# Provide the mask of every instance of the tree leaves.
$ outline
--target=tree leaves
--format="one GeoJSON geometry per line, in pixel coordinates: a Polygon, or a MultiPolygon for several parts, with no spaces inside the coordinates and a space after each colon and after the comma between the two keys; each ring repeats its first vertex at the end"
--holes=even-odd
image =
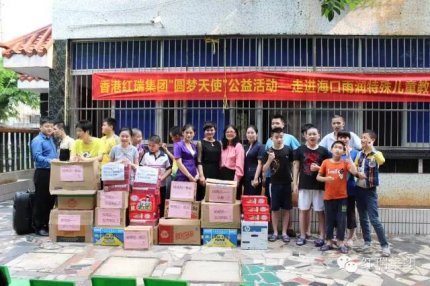
{"type": "Polygon", "coordinates": [[[24,91],[17,88],[18,74],[10,70],[3,68],[3,63],[1,58],[0,61],[0,121],[2,121],[12,117],[16,117],[19,113],[18,107],[20,103],[28,105],[33,108],[38,108],[40,103],[39,95],[28,91],[24,91]]]}
{"type": "Polygon", "coordinates": [[[335,13],[338,15],[347,8],[351,9],[351,10],[356,8],[366,0],[319,0],[322,2],[321,7],[321,15],[326,18],[330,21],[332,21],[335,15],[335,13]]]}

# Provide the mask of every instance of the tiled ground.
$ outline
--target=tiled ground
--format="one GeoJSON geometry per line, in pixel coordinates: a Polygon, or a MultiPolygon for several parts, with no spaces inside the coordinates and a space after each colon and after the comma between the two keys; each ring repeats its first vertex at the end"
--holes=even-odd
{"type": "MultiPolygon", "coordinates": [[[[95,273],[110,274],[139,277],[138,282],[142,286],[142,276],[150,274],[155,277],[180,278],[189,280],[192,285],[237,285],[241,282],[248,285],[430,285],[430,236],[412,236],[390,237],[393,255],[389,258],[380,258],[378,246],[375,242],[373,254],[365,255],[352,251],[347,255],[341,255],[335,252],[322,253],[310,243],[302,247],[296,247],[293,241],[288,246],[279,241],[269,244],[268,251],[243,251],[238,248],[230,249],[200,247],[196,246],[155,246],[149,251],[126,251],[121,248],[95,246],[91,244],[67,243],[53,243],[47,238],[42,238],[32,235],[16,236],[11,226],[12,207],[10,202],[0,203],[0,264],[7,264],[10,268],[13,277],[27,278],[34,277],[76,281],[77,285],[90,286],[89,277],[95,273]]],[[[355,241],[358,246],[361,241],[355,241]]]]}

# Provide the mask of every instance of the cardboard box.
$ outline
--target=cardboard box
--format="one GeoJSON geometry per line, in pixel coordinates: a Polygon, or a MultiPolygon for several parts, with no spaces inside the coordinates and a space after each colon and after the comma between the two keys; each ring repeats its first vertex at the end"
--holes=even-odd
{"type": "Polygon", "coordinates": [[[205,202],[231,203],[235,203],[236,199],[237,185],[237,181],[227,181],[211,179],[206,180],[205,202]]]}
{"type": "Polygon", "coordinates": [[[77,190],[73,191],[65,190],[52,190],[51,193],[53,195],[57,195],[57,208],[60,210],[94,210],[95,206],[96,198],[95,193],[96,195],[96,190],[77,190]]]}
{"type": "Polygon", "coordinates": [[[209,247],[236,247],[238,244],[238,230],[236,229],[203,229],[203,245],[205,245],[209,247]]]}
{"type": "Polygon", "coordinates": [[[128,208],[129,193],[127,192],[112,192],[98,191],[97,194],[97,207],[104,208],[120,208],[124,209],[128,208]]]}
{"type": "Polygon", "coordinates": [[[50,231],[49,232],[50,239],[55,242],[92,242],[92,230],[94,219],[94,211],[90,210],[63,210],[53,209],[50,214],[49,227],[50,231]]]}
{"type": "Polygon", "coordinates": [[[170,200],[194,202],[196,198],[197,184],[193,182],[173,181],[171,182],[170,195],[170,200]]]}
{"type": "Polygon", "coordinates": [[[240,228],[241,211],[240,207],[241,205],[240,201],[237,201],[233,204],[226,204],[203,202],[201,204],[201,224],[202,228],[227,228],[231,229],[240,228]]]}
{"type": "Polygon", "coordinates": [[[124,229],[122,228],[106,228],[94,227],[93,230],[93,243],[97,245],[108,246],[122,246],[124,243],[124,229]]]}
{"type": "Polygon", "coordinates": [[[241,226],[241,248],[243,249],[262,250],[266,250],[268,247],[268,222],[256,221],[242,221],[241,226]]]}
{"type": "Polygon", "coordinates": [[[269,205],[265,204],[261,205],[243,205],[242,208],[244,214],[270,214],[270,209],[269,205]]]}
{"type": "Polygon", "coordinates": [[[271,220],[271,216],[270,213],[266,214],[256,214],[248,213],[243,215],[243,219],[247,221],[269,221],[271,220]]]}
{"type": "MultiPolygon", "coordinates": [[[[132,226],[154,226],[158,225],[159,220],[158,218],[154,219],[138,219],[130,218],[130,220],[129,225],[132,226]]],[[[158,213],[156,216],[158,217],[158,213]]]]}
{"type": "Polygon", "coordinates": [[[154,219],[158,218],[159,206],[157,202],[157,198],[153,190],[145,191],[137,191],[133,190],[129,198],[129,208],[130,218],[139,219],[154,219]],[[153,216],[152,214],[157,214],[157,216],[153,216]]]}
{"type": "Polygon", "coordinates": [[[123,209],[101,208],[97,207],[95,210],[95,226],[98,227],[125,227],[126,225],[126,213],[127,209],[123,209]]]}
{"type": "Polygon", "coordinates": [[[124,233],[124,249],[149,249],[153,244],[153,227],[149,226],[130,226],[125,228],[124,233]]]}
{"type": "Polygon", "coordinates": [[[158,223],[157,225],[153,227],[153,243],[154,245],[158,245],[158,238],[159,228],[158,223]]]}
{"type": "Polygon", "coordinates": [[[200,202],[189,202],[169,200],[165,200],[165,209],[164,216],[167,218],[174,218],[195,219],[199,219],[200,215],[200,202]]]}
{"type": "Polygon", "coordinates": [[[266,205],[268,204],[267,197],[265,196],[249,196],[243,195],[241,198],[241,202],[243,206],[248,205],[266,205]]]}
{"type": "Polygon", "coordinates": [[[130,185],[128,184],[116,184],[112,185],[105,185],[103,186],[103,190],[106,192],[118,191],[125,192],[130,192],[130,185]]]}
{"type": "Polygon", "coordinates": [[[101,177],[104,185],[115,185],[130,184],[130,177],[131,167],[130,165],[126,165],[121,163],[111,162],[112,163],[107,163],[102,166],[101,171],[101,177]]]}
{"type": "Polygon", "coordinates": [[[167,219],[161,218],[159,222],[158,237],[159,235],[158,242],[159,244],[182,245],[200,245],[201,243],[200,224],[200,220],[174,219],[167,219]]]}
{"type": "Polygon", "coordinates": [[[89,162],[68,162],[62,161],[54,160],[51,162],[50,185],[50,190],[56,190],[60,189],[67,190],[98,190],[100,184],[99,169],[99,165],[97,161],[89,162]]]}

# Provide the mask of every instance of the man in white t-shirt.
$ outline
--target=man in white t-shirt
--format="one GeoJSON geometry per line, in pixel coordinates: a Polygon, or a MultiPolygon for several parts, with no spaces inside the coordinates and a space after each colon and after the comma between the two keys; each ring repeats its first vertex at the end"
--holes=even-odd
{"type": "MultiPolygon", "coordinates": [[[[322,140],[320,141],[319,146],[320,146],[324,147],[331,151],[331,147],[334,142],[337,141],[337,133],[340,131],[344,130],[345,125],[345,121],[343,117],[340,115],[334,115],[332,118],[331,123],[333,130],[334,131],[324,136],[322,140]]],[[[349,142],[349,145],[353,148],[359,150],[361,149],[361,141],[359,137],[354,133],[350,131],[351,138],[349,142]]]]}
{"type": "Polygon", "coordinates": [[[54,123],[53,132],[54,136],[58,143],[57,153],[59,154],[59,159],[62,161],[68,161],[70,158],[70,152],[75,140],[67,135],[65,131],[65,127],[64,122],[60,121],[54,123]]]}

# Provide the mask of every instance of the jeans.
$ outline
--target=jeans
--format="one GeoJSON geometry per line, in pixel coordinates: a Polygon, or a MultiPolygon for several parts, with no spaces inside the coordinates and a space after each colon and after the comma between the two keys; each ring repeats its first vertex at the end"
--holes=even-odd
{"type": "Polygon", "coordinates": [[[369,223],[369,219],[376,233],[381,246],[381,247],[388,246],[388,242],[386,238],[383,226],[379,220],[378,209],[378,196],[376,191],[376,187],[370,188],[368,189],[357,187],[356,197],[360,223],[362,229],[363,237],[365,244],[370,244],[371,240],[369,223]]]}
{"type": "Polygon", "coordinates": [[[336,226],[336,237],[339,241],[343,241],[345,236],[346,221],[347,203],[347,199],[335,199],[331,200],[324,200],[324,208],[326,228],[326,240],[332,240],[334,233],[334,229],[336,226]]]}

